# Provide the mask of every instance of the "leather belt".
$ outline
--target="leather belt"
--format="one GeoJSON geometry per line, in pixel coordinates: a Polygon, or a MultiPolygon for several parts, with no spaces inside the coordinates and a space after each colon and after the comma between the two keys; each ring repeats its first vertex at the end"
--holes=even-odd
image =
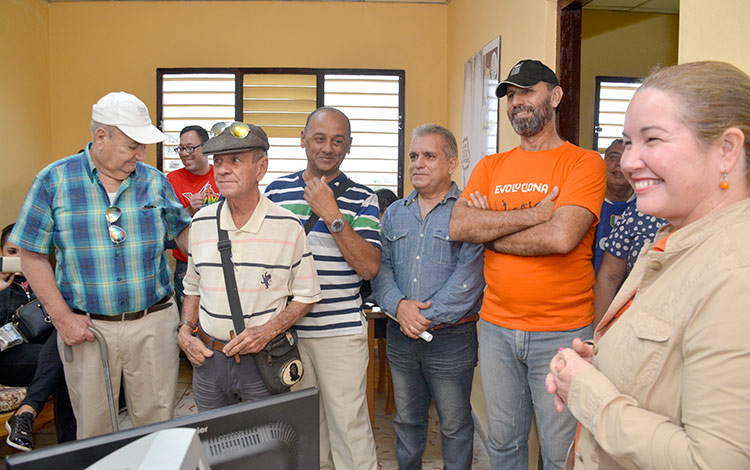
{"type": "Polygon", "coordinates": [[[452,324],[440,324],[433,327],[428,328],[426,331],[431,332],[445,328],[451,327],[466,323],[472,322],[476,322],[480,319],[479,314],[474,314],[470,316],[465,317],[458,321],[452,324]]]}
{"type": "Polygon", "coordinates": [[[153,313],[168,308],[171,304],[171,294],[169,294],[150,307],[140,311],[128,312],[116,315],[104,315],[85,312],[79,309],[72,309],[73,313],[87,315],[88,314],[91,319],[106,321],[127,321],[136,320],[142,318],[150,313],[153,313]]]}
{"type": "Polygon", "coordinates": [[[216,340],[208,335],[199,327],[197,330],[196,336],[209,348],[223,353],[223,349],[227,343],[216,340]]]}

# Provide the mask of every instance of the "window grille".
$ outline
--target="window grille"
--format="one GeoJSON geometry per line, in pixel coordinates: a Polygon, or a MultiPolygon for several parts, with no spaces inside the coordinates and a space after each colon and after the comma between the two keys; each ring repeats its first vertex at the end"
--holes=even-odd
{"type": "Polygon", "coordinates": [[[157,148],[157,166],[167,173],[183,166],[173,148],[179,143],[179,132],[185,125],[198,124],[209,130],[215,122],[239,119],[261,126],[269,135],[269,169],[261,184],[261,189],[277,177],[302,169],[306,164],[305,152],[300,147],[300,135],[308,115],[319,106],[330,106],[339,109],[349,117],[352,127],[353,145],[341,168],[351,178],[374,189],[389,188],[399,195],[403,195],[403,143],[404,71],[291,69],[226,69],[228,73],[217,73],[216,69],[203,73],[199,70],[158,69],[159,100],[157,104],[158,119],[169,140],[157,148]]]}
{"type": "Polygon", "coordinates": [[[622,138],[624,119],[626,110],[633,95],[640,86],[640,79],[636,78],[616,77],[596,77],[596,107],[594,129],[594,148],[602,155],[613,140],[622,138]]]}

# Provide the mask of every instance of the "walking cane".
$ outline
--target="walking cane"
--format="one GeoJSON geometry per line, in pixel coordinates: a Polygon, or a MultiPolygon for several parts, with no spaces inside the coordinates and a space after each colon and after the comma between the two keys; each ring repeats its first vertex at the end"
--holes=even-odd
{"type": "MultiPolygon", "coordinates": [[[[96,327],[90,326],[89,329],[91,331],[99,345],[102,365],[104,373],[105,386],[107,394],[111,421],[113,432],[118,432],[119,428],[112,387],[110,373],[108,358],[108,348],[106,340],[100,331],[96,327]]],[[[64,344],[64,354],[66,362],[72,362],[73,358],[73,351],[70,345],[64,344]]]]}

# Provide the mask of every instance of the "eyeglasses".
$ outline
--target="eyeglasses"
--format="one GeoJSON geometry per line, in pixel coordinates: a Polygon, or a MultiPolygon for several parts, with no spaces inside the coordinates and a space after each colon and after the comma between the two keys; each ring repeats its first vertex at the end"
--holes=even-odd
{"type": "Polygon", "coordinates": [[[197,149],[203,145],[204,144],[198,144],[200,145],[192,146],[178,146],[174,148],[176,153],[186,152],[187,154],[192,155],[195,151],[197,149]]]}
{"type": "Polygon", "coordinates": [[[215,137],[220,135],[228,126],[230,130],[230,133],[236,137],[241,138],[245,138],[248,134],[250,129],[247,123],[242,122],[236,121],[228,125],[226,122],[218,122],[211,127],[210,133],[211,137],[215,137]]]}
{"type": "Polygon", "coordinates": [[[126,238],[126,232],[120,227],[114,224],[121,218],[122,212],[120,208],[115,206],[107,208],[105,215],[109,226],[108,228],[109,236],[112,242],[116,244],[122,243],[126,238]]]}

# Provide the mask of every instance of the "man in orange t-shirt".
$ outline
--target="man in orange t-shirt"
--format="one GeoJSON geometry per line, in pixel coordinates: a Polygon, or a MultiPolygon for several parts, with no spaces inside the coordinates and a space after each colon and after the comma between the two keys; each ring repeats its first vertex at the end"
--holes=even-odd
{"type": "Polygon", "coordinates": [[[508,96],[507,113],[512,125],[521,138],[521,145],[507,152],[487,156],[477,164],[461,197],[455,204],[450,226],[450,236],[455,240],[485,244],[485,278],[487,286],[481,311],[480,336],[481,373],[489,420],[489,448],[493,470],[528,468],[528,441],[533,405],[545,469],[563,468],[567,449],[575,435],[575,420],[569,412],[558,416],[546,390],[544,381],[550,361],[560,346],[568,346],[575,337],[589,339],[592,335],[594,274],[591,259],[595,227],[606,189],[606,164],[597,152],[585,150],[563,140],[555,129],[554,116],[563,94],[554,72],[537,60],[523,60],[512,68],[507,79],[499,84],[496,93],[499,98],[508,96]]]}

